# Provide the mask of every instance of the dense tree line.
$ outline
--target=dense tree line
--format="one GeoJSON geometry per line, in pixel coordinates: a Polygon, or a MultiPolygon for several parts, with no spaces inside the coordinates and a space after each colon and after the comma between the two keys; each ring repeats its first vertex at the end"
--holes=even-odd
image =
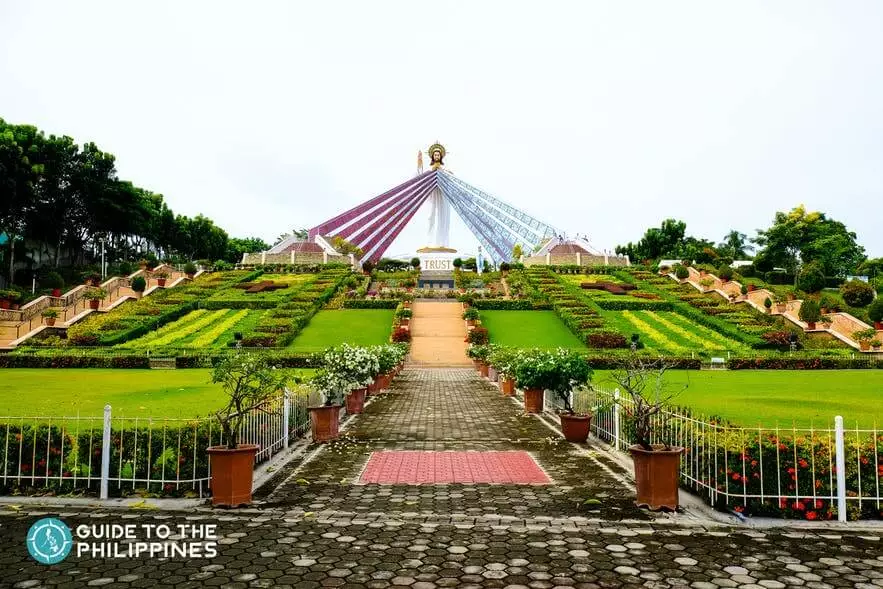
{"type": "Polygon", "coordinates": [[[866,272],[875,276],[882,266],[875,260],[868,260],[863,247],[857,243],[857,236],[842,223],[820,212],[809,212],[801,205],[788,212],[777,212],[770,227],[757,231],[755,238],[749,239],[746,234],[731,230],[718,245],[709,240],[687,236],[685,222],[667,218],[658,228],[649,228],[637,243],[631,243],[616,248],[617,254],[628,254],[633,261],[657,261],[661,259],[687,259],[699,263],[728,263],[736,259],[747,259],[757,249],[753,258],[755,267],[763,272],[782,267],[789,275],[797,275],[801,268],[811,265],[823,276],[839,278],[858,272],[866,272]]]}
{"type": "Polygon", "coordinates": [[[210,219],[202,215],[191,217],[175,214],[160,195],[118,178],[114,156],[89,143],[79,146],[68,136],[46,135],[34,126],[9,124],[0,118],[0,233],[7,237],[4,255],[4,270],[12,281],[17,259],[21,261],[24,240],[42,244],[43,251],[51,256],[51,266],[88,264],[103,241],[109,260],[136,260],[149,255],[164,259],[202,259],[238,261],[244,251],[255,251],[269,247],[262,240],[254,238],[242,239],[231,238],[210,219]]]}

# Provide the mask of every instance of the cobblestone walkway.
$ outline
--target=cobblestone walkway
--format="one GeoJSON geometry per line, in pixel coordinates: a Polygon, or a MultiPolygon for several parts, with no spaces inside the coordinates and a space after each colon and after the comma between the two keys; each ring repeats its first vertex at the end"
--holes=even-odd
{"type": "Polygon", "coordinates": [[[325,587],[433,589],[437,587],[529,587],[533,589],[627,587],[715,589],[719,587],[780,588],[883,587],[883,545],[879,532],[821,528],[765,531],[716,525],[692,515],[654,515],[632,507],[632,492],[620,479],[618,468],[600,453],[584,454],[550,437],[551,432],[534,418],[523,416],[515,405],[468,369],[411,369],[400,375],[390,392],[373,401],[348,430],[346,440],[311,450],[303,461],[281,470],[253,508],[225,512],[204,507],[183,511],[0,509],[0,587],[70,586],[143,587],[325,587]],[[209,559],[90,558],[73,556],[51,567],[38,564],[28,556],[24,542],[28,528],[38,517],[56,515],[74,529],[79,524],[218,524],[218,555],[209,559]],[[404,450],[520,450],[529,452],[552,479],[549,485],[369,485],[355,484],[372,451],[389,448],[404,450]]]}

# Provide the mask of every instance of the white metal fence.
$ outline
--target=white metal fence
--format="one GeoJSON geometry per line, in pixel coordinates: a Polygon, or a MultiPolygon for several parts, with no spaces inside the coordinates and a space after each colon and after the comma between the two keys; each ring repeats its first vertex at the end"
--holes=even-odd
{"type": "MultiPolygon", "coordinates": [[[[818,520],[835,519],[883,518],[883,430],[862,428],[845,428],[842,417],[837,416],[828,428],[766,427],[746,428],[694,415],[687,409],[672,407],[653,418],[652,443],[666,442],[686,448],[681,464],[681,485],[698,494],[715,507],[748,514],[818,520]]],[[[634,443],[634,431],[631,419],[633,402],[617,390],[611,391],[594,387],[573,392],[571,401],[575,411],[594,414],[591,430],[597,438],[624,452],[634,443]]],[[[544,408],[551,413],[560,410],[562,403],[547,391],[544,408]]]]}
{"type": "MultiPolygon", "coordinates": [[[[100,497],[140,490],[168,495],[196,493],[201,497],[207,488],[211,473],[206,448],[225,442],[215,417],[188,419],[114,416],[109,404],[101,417],[0,417],[0,485],[7,492],[28,487],[68,491],[83,489],[98,490],[100,497]]],[[[305,390],[289,391],[247,415],[240,431],[240,443],[259,445],[256,464],[266,461],[305,433],[311,425],[308,408],[313,400],[305,390]]]]}

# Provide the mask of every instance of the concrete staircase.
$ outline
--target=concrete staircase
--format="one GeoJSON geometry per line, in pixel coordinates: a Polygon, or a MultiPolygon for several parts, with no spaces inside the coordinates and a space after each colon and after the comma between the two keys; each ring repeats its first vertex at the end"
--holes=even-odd
{"type": "MultiPolygon", "coordinates": [[[[870,329],[870,325],[847,313],[842,312],[825,314],[826,322],[817,322],[815,329],[810,330],[808,324],[798,319],[802,300],[793,300],[778,304],[775,303],[776,295],[767,289],[758,289],[748,292],[746,296],[741,294],[742,284],[736,281],[725,282],[713,274],[702,274],[690,266],[688,279],[680,280],[672,273],[667,275],[676,281],[688,284],[703,293],[714,293],[736,304],[747,304],[764,313],[768,313],[764,303],[767,298],[775,302],[770,310],[770,315],[779,315],[805,331],[827,333],[858,351],[862,351],[858,342],[853,339],[852,334],[856,331],[870,329]],[[707,287],[701,284],[702,280],[710,280],[714,283],[707,287]]],[[[876,340],[883,342],[883,331],[878,330],[876,340]]],[[[872,354],[873,350],[863,351],[872,354]]]]}
{"type": "Polygon", "coordinates": [[[456,301],[443,301],[415,301],[412,306],[412,317],[410,322],[411,340],[410,358],[412,363],[418,366],[468,366],[472,364],[466,353],[468,345],[465,341],[466,333],[465,323],[462,317],[462,304],[456,301]]]}
{"type": "Polygon", "coordinates": [[[143,296],[148,296],[159,289],[174,287],[189,279],[186,274],[166,265],[159,265],[153,271],[139,270],[126,277],[111,277],[99,286],[109,293],[106,298],[101,300],[97,309],[93,309],[89,300],[84,298],[88,285],[79,285],[59,297],[42,296],[32,301],[18,310],[0,310],[0,351],[13,349],[30,338],[46,330],[64,330],[93,313],[105,313],[130,300],[135,300],[140,297],[131,288],[131,280],[138,276],[144,276],[147,284],[143,296]],[[47,308],[54,308],[58,313],[54,327],[46,325],[41,313],[47,308]],[[156,274],[163,272],[168,274],[162,287],[156,274]]]}

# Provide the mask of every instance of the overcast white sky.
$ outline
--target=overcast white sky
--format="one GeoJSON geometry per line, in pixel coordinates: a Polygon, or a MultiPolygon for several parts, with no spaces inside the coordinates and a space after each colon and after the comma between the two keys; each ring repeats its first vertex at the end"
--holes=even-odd
{"type": "MultiPolygon", "coordinates": [[[[600,249],[633,240],[667,216],[686,220],[689,233],[719,240],[731,227],[750,234],[768,225],[775,212],[803,203],[847,223],[872,255],[883,256],[883,80],[883,2],[532,2],[141,2],[4,2],[0,3],[0,117],[95,143],[116,155],[120,177],[165,195],[175,212],[208,215],[234,236],[257,235],[269,240],[294,227],[310,227],[403,181],[415,172],[416,152],[438,139],[448,147],[447,167],[461,178],[570,233],[587,233],[600,249]]],[[[427,208],[388,252],[405,253],[426,243],[427,208]]],[[[453,227],[453,245],[471,251],[476,243],[459,221],[453,227]]]]}

